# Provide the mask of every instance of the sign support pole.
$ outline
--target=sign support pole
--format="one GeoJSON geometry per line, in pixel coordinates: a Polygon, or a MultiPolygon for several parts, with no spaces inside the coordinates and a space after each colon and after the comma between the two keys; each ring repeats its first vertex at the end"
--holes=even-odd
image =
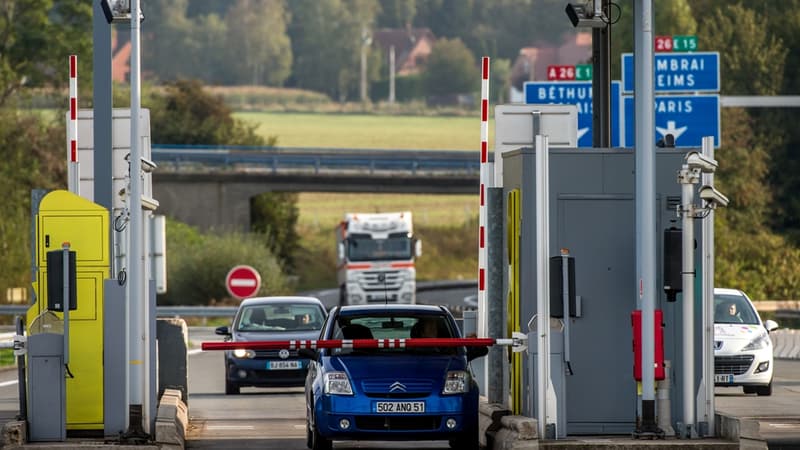
{"type": "Polygon", "coordinates": [[[642,394],[640,427],[636,432],[642,434],[651,434],[659,432],[655,419],[654,318],[656,287],[655,192],[655,147],[653,142],[655,113],[653,108],[654,100],[653,11],[652,0],[637,0],[635,4],[634,19],[635,53],[635,114],[636,120],[635,149],[636,263],[637,276],[635,281],[638,294],[638,302],[642,311],[642,394]]]}

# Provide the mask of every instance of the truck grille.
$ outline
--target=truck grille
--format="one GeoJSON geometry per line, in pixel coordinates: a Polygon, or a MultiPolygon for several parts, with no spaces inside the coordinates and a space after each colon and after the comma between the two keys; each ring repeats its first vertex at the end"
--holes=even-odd
{"type": "Polygon", "coordinates": [[[733,356],[719,356],[715,357],[715,374],[725,374],[740,375],[746,372],[752,364],[754,357],[753,355],[737,355],[733,356]]]}
{"type": "Polygon", "coordinates": [[[402,285],[402,277],[399,271],[395,270],[390,271],[365,271],[359,275],[359,283],[362,289],[366,291],[391,291],[399,289],[402,285]],[[384,275],[384,280],[380,281],[380,275],[384,275]]]}

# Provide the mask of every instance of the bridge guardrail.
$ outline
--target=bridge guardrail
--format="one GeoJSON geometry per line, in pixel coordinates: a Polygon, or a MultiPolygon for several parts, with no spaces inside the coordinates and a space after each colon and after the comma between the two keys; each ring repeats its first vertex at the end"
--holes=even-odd
{"type": "Polygon", "coordinates": [[[281,170],[311,170],[315,173],[325,170],[338,170],[351,169],[367,171],[371,174],[380,171],[427,172],[479,173],[480,163],[476,151],[461,151],[364,149],[316,148],[282,147],[234,146],[153,145],[151,156],[155,162],[162,164],[161,169],[168,170],[171,163],[173,168],[196,164],[204,168],[213,167],[229,168],[241,165],[260,167],[275,173],[281,170]]]}

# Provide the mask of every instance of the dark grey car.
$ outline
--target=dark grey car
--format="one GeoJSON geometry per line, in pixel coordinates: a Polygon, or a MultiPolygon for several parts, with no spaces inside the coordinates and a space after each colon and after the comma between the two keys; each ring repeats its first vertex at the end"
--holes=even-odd
{"type": "MultiPolygon", "coordinates": [[[[327,314],[325,307],[317,298],[311,297],[288,296],[284,297],[266,297],[250,298],[242,301],[230,327],[224,326],[216,329],[216,334],[225,336],[227,341],[239,342],[260,341],[310,340],[318,338],[327,314]]],[[[224,356],[225,366],[226,394],[238,394],[241,387],[303,386],[308,368],[308,359],[299,357],[296,350],[242,350],[226,351],[224,356]]]]}

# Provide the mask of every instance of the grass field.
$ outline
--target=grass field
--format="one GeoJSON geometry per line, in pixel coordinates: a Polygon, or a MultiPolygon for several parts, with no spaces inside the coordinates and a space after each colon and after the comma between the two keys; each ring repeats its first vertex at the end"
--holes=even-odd
{"type": "MultiPolygon", "coordinates": [[[[477,265],[477,232],[478,198],[476,185],[476,195],[434,195],[339,193],[300,193],[298,204],[299,211],[298,232],[301,237],[301,248],[296,258],[299,278],[298,290],[335,287],[336,283],[335,272],[336,261],[333,229],[346,212],[370,212],[411,211],[414,215],[415,232],[423,242],[423,255],[417,266],[419,280],[462,279],[474,279],[477,265]]],[[[258,125],[258,132],[265,136],[277,135],[279,146],[296,147],[466,150],[475,149],[477,160],[480,131],[477,117],[440,116],[428,117],[395,115],[236,112],[235,117],[258,125]]]]}
{"type": "Polygon", "coordinates": [[[478,195],[421,195],[399,194],[368,194],[300,193],[298,205],[300,210],[299,225],[330,229],[331,234],[346,212],[379,212],[412,211],[415,225],[432,226],[442,226],[459,225],[478,217],[478,195]]]}
{"type": "MultiPolygon", "coordinates": [[[[391,115],[336,114],[243,112],[236,112],[234,116],[250,123],[259,124],[257,131],[261,136],[278,136],[278,146],[297,147],[366,148],[398,149],[475,150],[477,156],[480,143],[480,122],[478,117],[435,116],[431,117],[391,115]]],[[[493,134],[490,128],[490,149],[492,146],[491,138],[493,134]]]]}

